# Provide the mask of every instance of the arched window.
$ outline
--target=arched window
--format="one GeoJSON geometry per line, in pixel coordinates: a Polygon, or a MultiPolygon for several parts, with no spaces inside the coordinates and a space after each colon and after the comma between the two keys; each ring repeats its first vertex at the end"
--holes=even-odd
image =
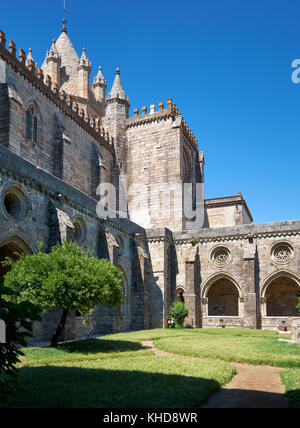
{"type": "Polygon", "coordinates": [[[31,106],[27,109],[26,114],[26,139],[32,141],[33,145],[38,143],[39,133],[38,128],[39,130],[39,116],[37,110],[34,106],[31,106]]]}

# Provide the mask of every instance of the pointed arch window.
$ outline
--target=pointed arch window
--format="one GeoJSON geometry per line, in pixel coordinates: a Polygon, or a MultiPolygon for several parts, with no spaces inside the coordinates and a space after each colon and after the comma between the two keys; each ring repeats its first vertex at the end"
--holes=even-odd
{"type": "Polygon", "coordinates": [[[32,116],[30,110],[27,110],[26,113],[26,137],[27,139],[31,139],[32,137],[32,116]]]}
{"type": "Polygon", "coordinates": [[[33,145],[38,143],[39,133],[39,116],[36,109],[32,106],[31,106],[27,109],[26,114],[26,139],[32,141],[33,145]]]}

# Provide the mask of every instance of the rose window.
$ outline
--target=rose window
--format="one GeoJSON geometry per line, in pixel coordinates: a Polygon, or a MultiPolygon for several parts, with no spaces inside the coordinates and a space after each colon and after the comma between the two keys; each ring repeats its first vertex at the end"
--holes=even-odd
{"type": "Polygon", "coordinates": [[[272,251],[272,256],[275,262],[282,264],[287,263],[292,259],[293,255],[293,249],[291,245],[287,243],[285,244],[279,244],[274,247],[272,251]]]}
{"type": "Polygon", "coordinates": [[[212,254],[212,261],[218,266],[223,267],[221,266],[226,266],[230,261],[231,260],[231,256],[229,250],[226,248],[219,248],[215,250],[214,250],[212,254]]]}

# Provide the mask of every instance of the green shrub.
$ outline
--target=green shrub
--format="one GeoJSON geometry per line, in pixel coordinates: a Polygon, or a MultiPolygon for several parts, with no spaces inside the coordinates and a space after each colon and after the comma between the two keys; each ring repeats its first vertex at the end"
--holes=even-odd
{"type": "Polygon", "coordinates": [[[176,327],[183,328],[184,326],[184,322],[186,318],[188,315],[188,309],[185,303],[181,302],[177,302],[173,304],[170,311],[170,316],[175,320],[176,326],[176,327]]]}
{"type": "Polygon", "coordinates": [[[5,275],[4,282],[5,286],[13,290],[16,303],[24,301],[30,302],[38,306],[45,312],[54,309],[62,309],[62,317],[52,336],[51,347],[56,348],[58,343],[58,339],[65,325],[69,313],[77,310],[85,315],[99,304],[110,307],[119,306],[123,297],[120,274],[117,268],[111,264],[108,259],[96,259],[90,251],[85,251],[75,243],[65,241],[63,246],[58,244],[52,248],[50,253],[44,253],[40,244],[39,252],[33,255],[22,254],[17,261],[9,260],[4,263],[12,269],[5,275]]]}
{"type": "Polygon", "coordinates": [[[6,301],[6,297],[13,294],[12,290],[4,287],[0,283],[0,319],[4,321],[6,326],[6,343],[0,343],[0,401],[6,401],[10,395],[15,395],[20,389],[18,382],[18,371],[16,366],[20,361],[20,356],[24,355],[20,349],[20,345],[25,348],[27,344],[26,339],[33,336],[32,335],[33,322],[42,320],[39,315],[39,308],[27,302],[18,303],[18,304],[6,301]]]}

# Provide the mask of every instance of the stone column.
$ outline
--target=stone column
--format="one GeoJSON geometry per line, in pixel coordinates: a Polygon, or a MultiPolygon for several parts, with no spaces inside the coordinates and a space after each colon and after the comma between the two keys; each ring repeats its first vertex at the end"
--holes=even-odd
{"type": "Polygon", "coordinates": [[[139,256],[140,266],[143,284],[144,284],[143,290],[144,300],[144,329],[150,329],[150,318],[149,297],[149,289],[146,272],[147,272],[147,268],[148,258],[147,258],[140,254],[139,256]]]}
{"type": "Polygon", "coordinates": [[[149,292],[150,314],[150,328],[168,328],[168,319],[170,311],[170,288],[169,249],[172,237],[171,232],[165,228],[159,228],[157,229],[149,229],[146,231],[150,255],[149,278],[149,292]]]}
{"type": "MultiPolygon", "coordinates": [[[[106,231],[106,236],[108,249],[109,259],[112,264],[117,267],[118,267],[118,253],[119,247],[114,237],[110,232],[106,231]]],[[[120,308],[119,306],[112,309],[113,313],[113,331],[115,332],[119,332],[120,330],[121,325],[120,318],[120,308]]]]}
{"type": "Polygon", "coordinates": [[[257,321],[257,303],[256,288],[255,277],[256,279],[255,270],[256,245],[250,242],[245,245],[244,250],[244,280],[245,284],[244,299],[244,327],[249,328],[256,329],[258,324],[257,321]]]}
{"type": "Polygon", "coordinates": [[[200,327],[199,305],[200,307],[199,296],[196,290],[196,266],[195,261],[186,261],[185,266],[185,279],[186,293],[184,297],[185,298],[185,302],[189,310],[189,314],[186,320],[185,325],[191,327],[196,328],[200,327]]]}

